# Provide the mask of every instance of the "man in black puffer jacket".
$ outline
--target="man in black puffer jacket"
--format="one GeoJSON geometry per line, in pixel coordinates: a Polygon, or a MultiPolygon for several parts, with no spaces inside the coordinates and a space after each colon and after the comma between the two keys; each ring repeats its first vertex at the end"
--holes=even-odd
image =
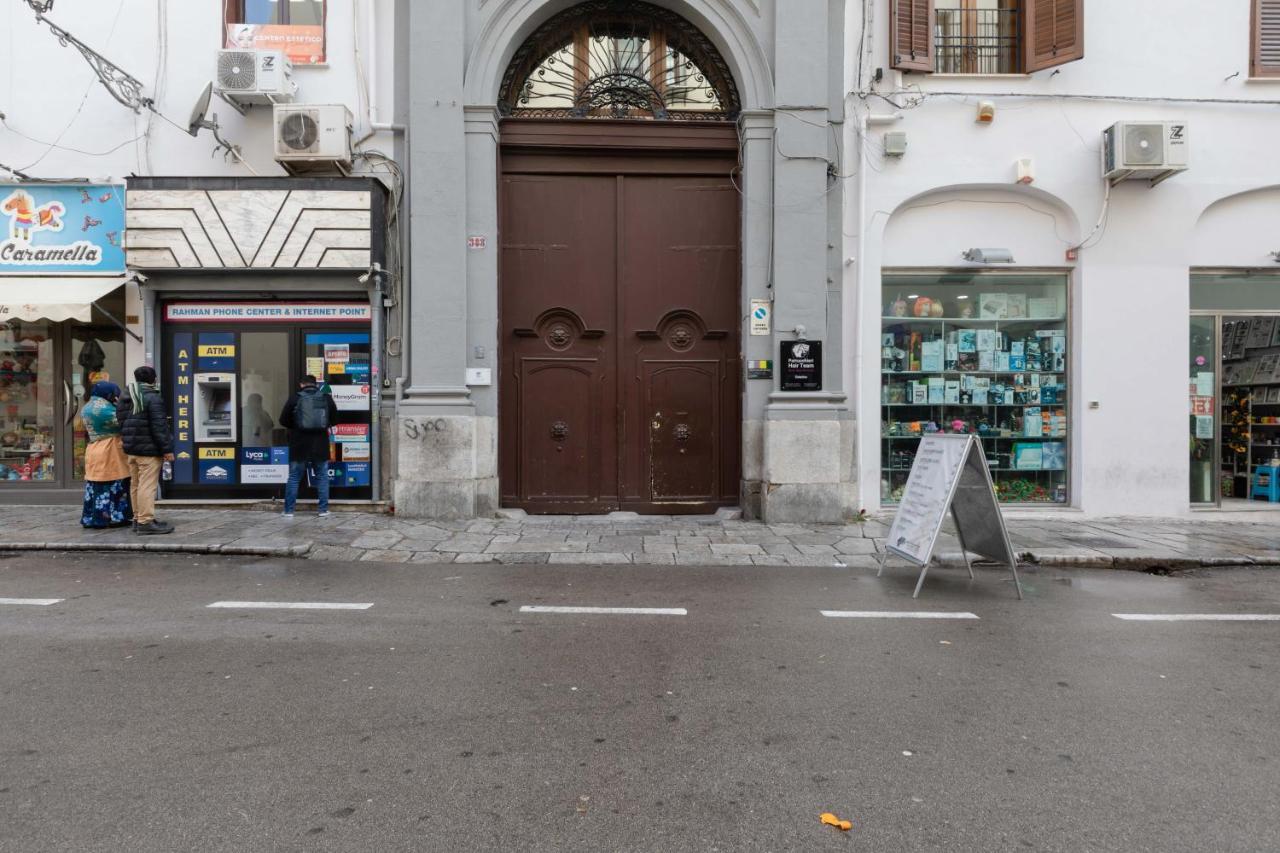
{"type": "Polygon", "coordinates": [[[140,535],[166,534],[173,532],[173,525],[155,519],[155,497],[163,463],[174,459],[174,444],[163,401],[156,385],[156,371],[148,365],[134,370],[135,381],[117,403],[117,419],[122,426],[123,448],[128,457],[131,479],[131,498],[134,511],[134,532],[140,535]]]}

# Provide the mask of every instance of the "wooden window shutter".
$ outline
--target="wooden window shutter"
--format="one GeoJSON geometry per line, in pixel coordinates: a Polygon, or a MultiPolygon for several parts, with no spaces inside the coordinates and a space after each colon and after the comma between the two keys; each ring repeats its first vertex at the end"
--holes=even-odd
{"type": "Polygon", "coordinates": [[[1250,75],[1256,77],[1265,77],[1280,76],[1280,0],[1254,0],[1251,68],[1250,75]]]}
{"type": "Polygon", "coordinates": [[[891,0],[891,67],[900,70],[926,72],[934,72],[935,60],[934,40],[935,16],[933,0],[891,0]]]}
{"type": "Polygon", "coordinates": [[[1024,16],[1025,61],[1023,70],[1028,73],[1050,68],[1081,59],[1084,55],[1084,31],[1083,12],[1084,0],[1026,0],[1024,16]]]}

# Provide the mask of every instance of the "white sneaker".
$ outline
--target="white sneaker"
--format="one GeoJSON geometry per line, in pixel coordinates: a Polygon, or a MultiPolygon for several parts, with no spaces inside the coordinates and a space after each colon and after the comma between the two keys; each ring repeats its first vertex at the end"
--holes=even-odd
{"type": "Polygon", "coordinates": [[[294,518],[294,513],[288,512],[283,512],[281,515],[282,519],[291,520],[294,518]]]}
{"type": "Polygon", "coordinates": [[[331,513],[328,510],[319,512],[317,517],[322,519],[330,517],[331,513]]]}

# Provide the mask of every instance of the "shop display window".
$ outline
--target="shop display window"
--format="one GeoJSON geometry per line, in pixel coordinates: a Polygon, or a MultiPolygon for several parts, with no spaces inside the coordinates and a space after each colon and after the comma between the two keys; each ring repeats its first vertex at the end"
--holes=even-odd
{"type": "Polygon", "coordinates": [[[52,482],[56,477],[55,373],[53,327],[48,321],[27,322],[12,320],[0,325],[0,481],[52,482]]]}
{"type": "Polygon", "coordinates": [[[888,506],[900,502],[921,436],[934,433],[974,434],[980,437],[998,497],[1003,503],[1066,504],[1069,500],[1069,372],[1068,291],[1066,274],[1013,274],[959,271],[946,274],[884,274],[881,340],[881,500],[888,506]]]}

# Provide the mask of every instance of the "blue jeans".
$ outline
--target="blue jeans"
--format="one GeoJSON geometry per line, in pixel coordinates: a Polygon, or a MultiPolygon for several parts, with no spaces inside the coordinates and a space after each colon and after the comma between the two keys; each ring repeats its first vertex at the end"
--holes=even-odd
{"type": "Polygon", "coordinates": [[[289,477],[286,487],[284,505],[284,513],[293,514],[295,506],[304,472],[309,473],[318,493],[319,511],[324,512],[328,510],[330,486],[327,462],[313,462],[291,461],[289,465],[289,477]]]}

